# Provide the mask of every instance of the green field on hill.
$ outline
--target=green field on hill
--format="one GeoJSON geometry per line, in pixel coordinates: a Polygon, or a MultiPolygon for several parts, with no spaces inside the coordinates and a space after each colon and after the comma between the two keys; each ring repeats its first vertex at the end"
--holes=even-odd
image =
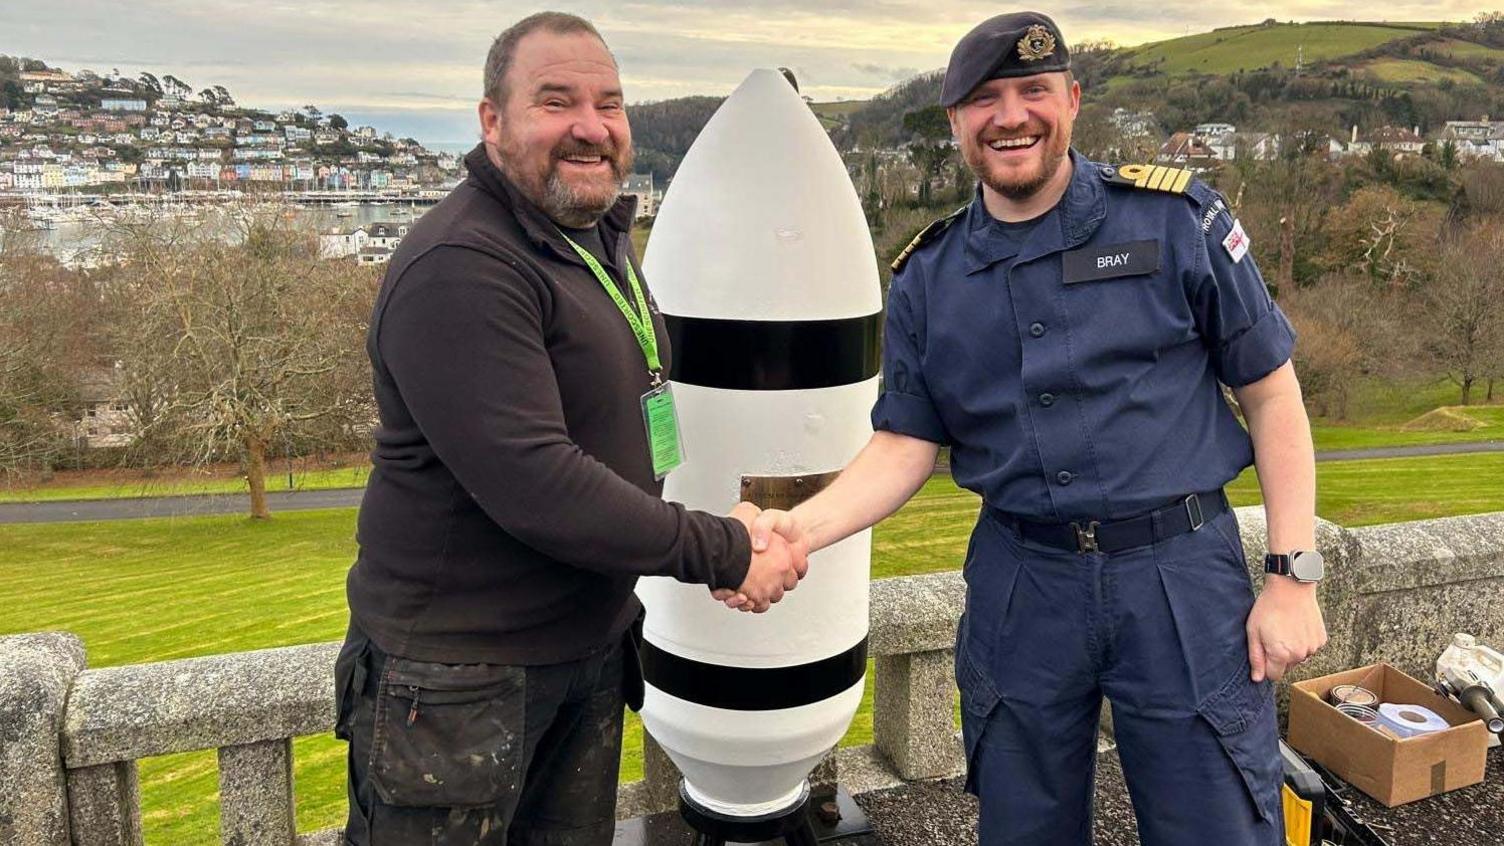
{"type": "Polygon", "coordinates": [[[1458,39],[1445,39],[1426,45],[1425,50],[1458,59],[1481,59],[1497,62],[1504,63],[1504,50],[1458,39]]]}
{"type": "Polygon", "coordinates": [[[1128,48],[1132,63],[1139,67],[1153,67],[1168,75],[1195,73],[1223,75],[1279,65],[1288,68],[1296,64],[1298,47],[1305,63],[1335,60],[1394,41],[1437,28],[1438,23],[1391,24],[1282,23],[1271,26],[1256,25],[1229,28],[1128,48]]]}
{"type": "MultiPolygon", "coordinates": [[[[161,660],[339,639],[345,626],[344,575],[354,555],[354,509],[282,513],[262,524],[234,516],[71,524],[0,525],[0,596],[7,598],[0,633],[66,629],[84,638],[92,667],[161,660]]],[[[1504,454],[1329,463],[1318,466],[1320,514],[1341,523],[1353,525],[1504,509],[1504,454]]],[[[874,533],[873,578],[953,570],[960,566],[979,504],[976,496],[939,477],[874,533]]],[[[204,844],[217,842],[217,775],[212,751],[152,758],[141,763],[145,824],[149,844],[204,844]]],[[[300,739],[295,743],[298,825],[304,831],[340,824],[343,812],[343,747],[327,735],[300,739]]],[[[623,779],[640,777],[640,724],[629,718],[623,779]]],[[[871,741],[870,676],[866,700],[844,743],[859,744],[871,741]]],[[[1236,505],[1260,501],[1251,471],[1228,488],[1236,505]]]]}
{"type": "Polygon", "coordinates": [[[1445,80],[1458,84],[1481,85],[1485,83],[1475,73],[1459,68],[1445,67],[1416,59],[1385,58],[1361,64],[1353,69],[1356,74],[1369,76],[1382,83],[1403,84],[1422,82],[1436,83],[1445,80]]]}

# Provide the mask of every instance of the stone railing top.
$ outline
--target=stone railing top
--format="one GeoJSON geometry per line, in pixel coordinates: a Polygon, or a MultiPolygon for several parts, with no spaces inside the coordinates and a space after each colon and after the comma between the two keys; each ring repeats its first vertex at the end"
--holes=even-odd
{"type": "Polygon", "coordinates": [[[1357,546],[1364,565],[1355,586],[1360,592],[1367,593],[1405,589],[1504,576],[1504,512],[1491,513],[1353,528],[1346,530],[1357,546]]]}
{"type": "MultiPolygon", "coordinates": [[[[60,709],[72,677],[86,666],[84,646],[77,636],[66,632],[40,632],[36,633],[0,636],[0,703],[11,703],[28,712],[47,713],[60,709]]],[[[8,720],[0,719],[0,723],[10,724],[8,720]]]]}
{"type": "Polygon", "coordinates": [[[66,766],[75,768],[178,752],[227,746],[311,734],[329,730],[334,722],[333,665],[340,644],[325,643],[86,671],[75,680],[64,721],[62,750],[66,766]]]}
{"type": "Polygon", "coordinates": [[[0,844],[58,844],[67,842],[67,809],[62,772],[57,768],[60,727],[70,684],[85,665],[85,650],[76,635],[59,632],[42,633],[0,637],[0,844]]]}
{"type": "Polygon", "coordinates": [[[953,648],[956,630],[964,606],[965,584],[960,572],[946,572],[927,575],[877,580],[871,583],[869,653],[878,656],[924,652],[953,648]]]}

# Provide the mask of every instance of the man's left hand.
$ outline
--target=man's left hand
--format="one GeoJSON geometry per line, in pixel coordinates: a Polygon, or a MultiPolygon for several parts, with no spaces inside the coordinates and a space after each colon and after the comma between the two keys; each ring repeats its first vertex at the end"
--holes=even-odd
{"type": "Polygon", "coordinates": [[[1246,623],[1252,680],[1259,683],[1266,677],[1274,681],[1279,681],[1288,669],[1304,661],[1323,647],[1328,639],[1321,610],[1317,601],[1316,584],[1303,584],[1285,576],[1271,575],[1266,577],[1264,589],[1254,604],[1246,623]]]}

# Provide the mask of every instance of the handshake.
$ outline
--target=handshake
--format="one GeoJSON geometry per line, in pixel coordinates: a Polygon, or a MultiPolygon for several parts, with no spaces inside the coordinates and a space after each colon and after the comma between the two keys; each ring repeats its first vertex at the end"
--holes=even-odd
{"type": "Polygon", "coordinates": [[[712,591],[712,596],[730,608],[746,612],[764,613],[788,591],[792,591],[808,571],[809,540],[789,512],[771,509],[763,510],[748,502],[741,502],[727,515],[738,520],[746,526],[752,542],[752,559],[744,581],[737,590],[721,589],[712,591]]]}

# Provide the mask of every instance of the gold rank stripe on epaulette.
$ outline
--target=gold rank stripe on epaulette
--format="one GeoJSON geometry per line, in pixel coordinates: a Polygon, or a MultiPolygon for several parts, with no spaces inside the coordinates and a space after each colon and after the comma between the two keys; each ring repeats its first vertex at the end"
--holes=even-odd
{"type": "Polygon", "coordinates": [[[951,214],[931,222],[915,236],[890,264],[892,271],[896,273],[901,270],[904,264],[913,253],[940,234],[958,217],[965,212],[968,206],[963,206],[951,214]]]}
{"type": "Polygon", "coordinates": [[[1103,169],[1104,178],[1110,183],[1177,194],[1184,193],[1193,175],[1189,170],[1168,167],[1157,165],[1133,164],[1103,169]]]}

